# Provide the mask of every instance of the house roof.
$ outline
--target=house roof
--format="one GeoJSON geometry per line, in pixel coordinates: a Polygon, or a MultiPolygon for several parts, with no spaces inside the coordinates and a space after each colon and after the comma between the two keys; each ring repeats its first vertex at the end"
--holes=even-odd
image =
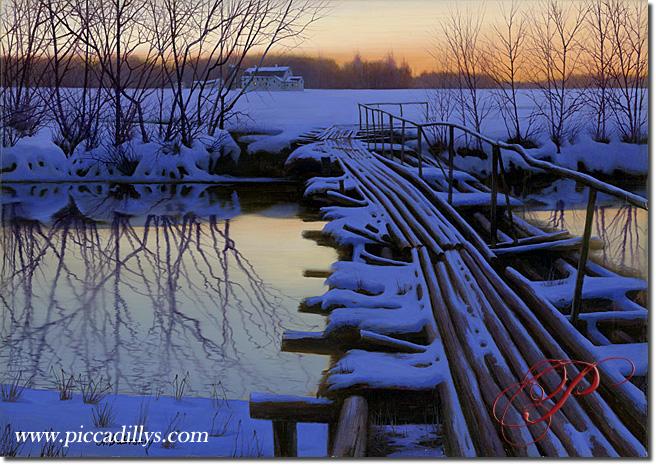
{"type": "Polygon", "coordinates": [[[274,67],[261,67],[259,68],[253,67],[246,69],[244,73],[249,75],[264,76],[283,77],[292,70],[287,66],[281,67],[276,66],[274,67]]]}

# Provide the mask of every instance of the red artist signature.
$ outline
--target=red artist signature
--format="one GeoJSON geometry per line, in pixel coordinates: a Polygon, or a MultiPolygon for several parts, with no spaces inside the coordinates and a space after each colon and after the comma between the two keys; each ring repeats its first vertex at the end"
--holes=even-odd
{"type": "Polygon", "coordinates": [[[547,359],[537,363],[530,368],[521,381],[506,388],[496,397],[492,409],[495,420],[501,425],[503,439],[508,443],[514,446],[526,446],[539,441],[545,437],[551,425],[552,418],[563,406],[570,396],[580,397],[588,395],[596,391],[600,383],[599,365],[612,360],[628,363],[630,367],[630,374],[623,380],[612,386],[617,386],[627,382],[632,378],[635,372],[635,364],[630,360],[623,357],[608,357],[596,362],[588,362],[573,360],[547,359]],[[522,444],[514,442],[508,438],[509,431],[540,424],[544,425],[544,431],[538,435],[534,435],[535,440],[522,444]],[[551,393],[545,390],[546,376],[553,377],[554,372],[560,379],[551,393]],[[520,420],[513,409],[514,406],[522,416],[520,420]],[[527,405],[520,405],[523,401],[527,405]]]}

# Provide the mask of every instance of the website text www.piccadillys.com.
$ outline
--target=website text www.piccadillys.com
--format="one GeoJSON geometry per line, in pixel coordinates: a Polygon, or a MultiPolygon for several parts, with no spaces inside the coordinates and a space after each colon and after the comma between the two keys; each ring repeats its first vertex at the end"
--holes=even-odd
{"type": "Polygon", "coordinates": [[[15,431],[15,438],[17,443],[40,443],[45,442],[61,444],[64,449],[74,444],[95,444],[99,446],[124,445],[140,445],[147,447],[154,443],[174,444],[187,443],[208,443],[209,432],[169,431],[165,432],[155,431],[147,431],[143,425],[123,425],[120,429],[113,431],[84,430],[83,424],[78,431],[15,431]]]}

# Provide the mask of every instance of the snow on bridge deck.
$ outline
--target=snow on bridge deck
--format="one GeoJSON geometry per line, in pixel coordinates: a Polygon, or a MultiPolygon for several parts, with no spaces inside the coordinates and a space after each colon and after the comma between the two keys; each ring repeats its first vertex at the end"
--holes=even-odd
{"type": "MultiPolygon", "coordinates": [[[[559,407],[553,399],[547,399],[537,408],[528,391],[497,397],[506,389],[523,380],[533,367],[554,359],[594,361],[622,351],[618,343],[596,346],[555,307],[566,285],[548,281],[530,281],[514,268],[507,267],[471,224],[456,209],[459,197],[483,195],[465,173],[455,175],[462,180],[451,204],[447,203],[438,175],[428,182],[418,176],[410,158],[410,168],[367,149],[366,144],[354,138],[355,132],[335,130],[303,151],[308,156],[329,157],[341,167],[341,175],[312,178],[305,194],[328,199],[333,205],[321,209],[330,222],[324,231],[342,245],[352,246],[352,261],[338,263],[328,281],[331,289],[323,296],[307,300],[308,306],[328,313],[328,326],[323,333],[288,333],[282,342],[285,350],[332,352],[342,354],[328,373],[320,394],[337,402],[360,395],[373,405],[400,410],[406,407],[397,393],[423,392],[424,409],[438,408],[449,456],[645,456],[646,397],[632,382],[621,383],[628,371],[621,362],[600,364],[600,388],[582,396],[571,396],[559,407]],[[527,411],[532,419],[554,409],[548,421],[528,425],[522,418],[527,411]],[[501,411],[504,422],[522,427],[501,427],[497,417],[501,411]]],[[[550,243],[562,242],[562,234],[548,234],[518,220],[524,235],[519,240],[538,251],[564,254],[581,245],[550,250],[550,243]]],[[[591,288],[603,288],[603,279],[619,290],[603,294],[621,305],[629,302],[623,290],[641,289],[640,285],[597,270],[595,279],[585,289],[587,299],[596,297],[591,288]]],[[[563,374],[554,370],[540,378],[545,393],[559,393],[563,374]]],[[[602,339],[596,325],[605,320],[601,312],[584,313],[589,335],[602,339]]],[[[646,347],[630,343],[630,353],[641,358],[636,364],[645,374],[646,347]]],[[[627,310],[638,312],[645,309],[632,301],[627,310]]],[[[488,203],[478,201],[471,206],[488,208],[488,203]]],[[[567,368],[572,377],[581,365],[567,368]]],[[[479,215],[481,225],[485,226],[486,217],[479,215]]],[[[636,318],[646,320],[646,311],[636,318]]]]}

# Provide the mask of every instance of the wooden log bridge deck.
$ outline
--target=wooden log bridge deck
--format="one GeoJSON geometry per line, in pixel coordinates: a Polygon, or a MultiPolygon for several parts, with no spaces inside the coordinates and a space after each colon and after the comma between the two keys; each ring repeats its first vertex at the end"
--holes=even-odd
{"type": "Polygon", "coordinates": [[[387,411],[395,423],[440,423],[447,456],[646,457],[647,406],[645,381],[647,372],[645,281],[618,275],[588,258],[588,249],[604,245],[590,236],[597,191],[617,197],[646,210],[647,200],[595,179],[530,157],[522,148],[493,140],[450,122],[417,124],[385,108],[403,104],[360,105],[360,124],[356,127],[335,127],[310,135],[304,148],[322,157],[325,175],[309,180],[306,194],[328,205],[321,210],[330,222],[324,232],[351,251],[351,262],[338,262],[328,280],[329,292],[306,301],[305,310],[327,314],[327,329],[321,333],[287,332],[283,337],[282,350],[331,354],[332,362],[315,398],[252,394],[251,417],[272,420],[276,455],[296,455],[296,422],[321,422],[329,424],[328,452],[333,456],[366,456],[367,432],[375,412],[387,411]],[[573,237],[566,231],[543,231],[512,212],[519,203],[507,190],[502,156],[520,157],[526,165],[577,181],[590,191],[583,237],[573,237]],[[491,186],[453,167],[457,131],[491,147],[491,186]],[[599,363],[599,386],[595,387],[590,373],[575,387],[576,376],[588,373],[581,363],[554,370],[544,369],[548,360],[599,363]],[[427,150],[429,128],[443,128],[449,137],[448,150],[436,157],[427,150]],[[535,408],[536,387],[505,391],[539,372],[541,394],[553,394],[535,408]],[[574,395],[565,396],[567,386],[574,386],[574,395]],[[528,421],[545,415],[545,421],[528,421]]]}

